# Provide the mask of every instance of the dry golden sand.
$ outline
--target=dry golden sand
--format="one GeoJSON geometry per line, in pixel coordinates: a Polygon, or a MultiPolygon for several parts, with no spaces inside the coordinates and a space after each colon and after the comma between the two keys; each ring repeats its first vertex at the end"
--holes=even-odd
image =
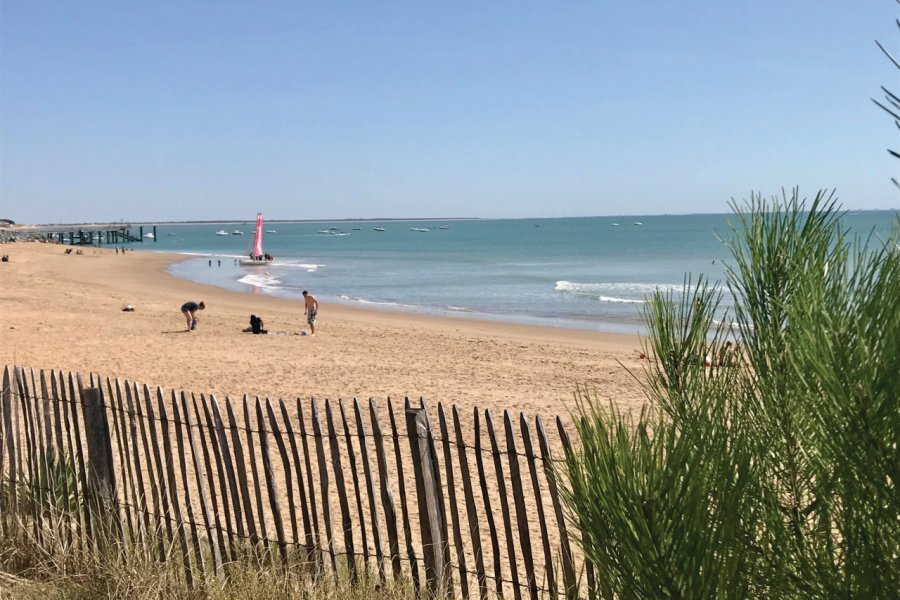
{"type": "Polygon", "coordinates": [[[473,406],[551,417],[571,410],[574,389],[584,383],[595,387],[599,396],[630,410],[644,402],[638,385],[625,368],[640,372],[639,339],[634,336],[367,311],[322,303],[315,337],[295,335],[305,326],[302,302],[223,290],[178,279],[163,271],[181,256],[138,251],[119,256],[111,249],[84,249],[82,255],[65,255],[62,245],[19,243],[2,247],[12,262],[0,264],[0,364],[97,373],[164,387],[234,397],[246,394],[275,398],[424,398],[433,407],[438,401],[459,406],[463,414],[470,414],[473,406]],[[206,301],[197,332],[186,332],[180,307],[186,300],[206,301]],[[242,333],[251,313],[263,316],[267,329],[293,334],[260,336],[242,333]],[[134,305],[135,312],[120,311],[124,304],[134,305]]]}

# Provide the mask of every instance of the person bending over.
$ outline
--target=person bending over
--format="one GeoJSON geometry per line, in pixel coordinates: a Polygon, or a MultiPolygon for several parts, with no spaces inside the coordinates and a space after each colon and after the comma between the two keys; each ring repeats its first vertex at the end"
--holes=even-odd
{"type": "Polygon", "coordinates": [[[186,319],[186,323],[188,331],[193,330],[196,328],[198,321],[198,317],[197,315],[198,311],[205,309],[205,305],[202,301],[198,303],[190,301],[182,305],[181,310],[186,319]]]}

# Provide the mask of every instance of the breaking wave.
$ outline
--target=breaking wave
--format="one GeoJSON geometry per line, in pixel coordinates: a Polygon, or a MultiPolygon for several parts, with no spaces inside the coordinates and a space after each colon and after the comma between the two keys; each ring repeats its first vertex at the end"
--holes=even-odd
{"type": "Polygon", "coordinates": [[[655,291],[674,291],[683,289],[681,285],[661,284],[648,284],[619,282],[603,283],[581,283],[562,280],[555,283],[555,290],[580,297],[607,303],[640,304],[645,303],[645,297],[655,291]]]}

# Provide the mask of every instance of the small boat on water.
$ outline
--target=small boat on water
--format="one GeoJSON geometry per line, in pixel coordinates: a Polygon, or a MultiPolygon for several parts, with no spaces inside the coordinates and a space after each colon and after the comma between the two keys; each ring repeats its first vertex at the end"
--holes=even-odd
{"type": "Polygon", "coordinates": [[[232,235],[244,235],[244,232],[236,229],[232,231],[232,235]]]}
{"type": "Polygon", "coordinates": [[[643,223],[639,221],[635,221],[632,225],[639,226],[643,225],[643,223]]]}
{"type": "Polygon", "coordinates": [[[353,228],[353,231],[361,231],[361,228],[357,227],[358,228],[353,228]]]}
{"type": "Polygon", "coordinates": [[[263,266],[270,263],[275,259],[271,255],[263,251],[263,220],[262,213],[258,213],[255,232],[252,244],[249,252],[248,258],[241,259],[239,262],[241,266],[263,266]]]}
{"type": "Polygon", "coordinates": [[[274,234],[278,232],[275,230],[266,230],[265,232],[270,234],[274,234]]]}
{"type": "Polygon", "coordinates": [[[324,230],[318,230],[318,233],[321,234],[330,234],[330,231],[326,229],[322,229],[324,230]]]}
{"type": "Polygon", "coordinates": [[[419,232],[430,232],[430,229],[428,228],[410,228],[409,227],[410,231],[419,232]]]}
{"type": "Polygon", "coordinates": [[[616,227],[620,226],[620,224],[616,222],[615,222],[611,224],[611,226],[616,227]]]}
{"type": "Polygon", "coordinates": [[[387,230],[385,228],[377,227],[373,229],[375,230],[373,231],[383,232],[387,230]]]}
{"type": "Polygon", "coordinates": [[[449,229],[449,226],[445,225],[441,225],[437,228],[441,230],[445,230],[449,229]]]}
{"type": "Polygon", "coordinates": [[[155,239],[155,234],[151,232],[150,233],[146,233],[143,237],[149,239],[155,239]]]}
{"type": "Polygon", "coordinates": [[[228,236],[229,234],[227,231],[223,230],[218,230],[215,235],[220,236],[228,236]]]}

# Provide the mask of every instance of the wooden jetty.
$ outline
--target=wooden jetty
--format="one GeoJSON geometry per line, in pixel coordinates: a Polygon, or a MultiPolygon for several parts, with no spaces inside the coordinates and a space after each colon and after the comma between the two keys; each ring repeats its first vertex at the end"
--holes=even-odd
{"type": "Polygon", "coordinates": [[[29,229],[29,234],[36,234],[50,241],[62,244],[87,246],[118,245],[133,243],[143,243],[147,238],[157,242],[157,225],[152,225],[152,237],[145,237],[144,225],[134,226],[130,224],[117,223],[104,224],[65,225],[37,226],[29,229]]]}

